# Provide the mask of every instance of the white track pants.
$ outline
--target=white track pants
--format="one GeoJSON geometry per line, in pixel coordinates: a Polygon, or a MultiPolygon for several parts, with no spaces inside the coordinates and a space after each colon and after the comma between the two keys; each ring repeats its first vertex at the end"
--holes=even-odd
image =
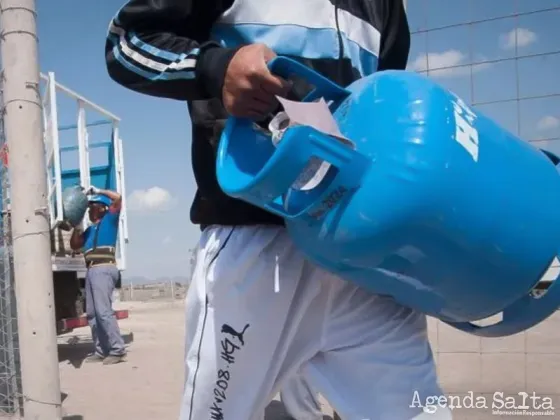
{"type": "MultiPolygon", "coordinates": [[[[198,249],[197,261],[187,298],[186,377],[180,420],[262,420],[265,407],[288,380],[301,373],[318,392],[322,393],[344,420],[410,420],[421,413],[421,408],[412,407],[415,390],[424,401],[427,396],[441,395],[436,376],[435,366],[427,337],[426,317],[397,304],[392,299],[371,294],[309,263],[294,246],[284,229],[275,227],[210,227],[203,232],[198,249]]],[[[303,413],[297,420],[317,420],[312,411],[309,415],[303,413]]]]}
{"type": "Polygon", "coordinates": [[[288,414],[295,419],[322,420],[323,417],[319,400],[319,396],[315,389],[309,384],[307,379],[301,374],[297,374],[283,383],[280,393],[281,401],[288,414]]]}

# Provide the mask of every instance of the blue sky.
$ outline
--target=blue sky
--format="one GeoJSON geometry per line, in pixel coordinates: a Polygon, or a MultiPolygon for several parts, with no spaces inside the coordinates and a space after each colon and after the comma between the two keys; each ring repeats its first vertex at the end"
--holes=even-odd
{"type": "MultiPolygon", "coordinates": [[[[122,4],[122,0],[79,1],[75,0],[37,0],[40,44],[40,62],[42,72],[54,71],[58,81],[121,117],[121,134],[123,138],[126,169],[126,186],[130,204],[129,219],[128,276],[175,276],[188,275],[189,248],[194,246],[199,236],[199,229],[189,223],[189,209],[195,188],[190,163],[190,122],[185,104],[136,94],[117,85],[108,78],[104,62],[104,41],[110,19],[122,4]]],[[[560,139],[560,54],[536,56],[515,60],[515,38],[519,56],[551,53],[559,50],[560,28],[560,11],[556,10],[501,19],[470,25],[461,25],[470,21],[512,15],[517,11],[526,12],[560,6],[560,0],[476,0],[464,1],[434,0],[409,0],[409,20],[414,33],[410,62],[410,69],[424,72],[429,65],[430,75],[462,97],[468,102],[487,103],[478,107],[507,128],[527,139],[560,139]],[[507,100],[515,99],[517,90],[523,98],[557,94],[549,98],[527,99],[519,102],[507,100]]],[[[60,101],[59,124],[75,124],[75,107],[69,102],[60,101]]],[[[545,141],[540,145],[560,153],[560,141],[545,141]]],[[[101,140],[108,134],[101,129],[91,129],[92,141],[101,140]]],[[[88,120],[96,120],[100,117],[92,113],[88,120]]]]}

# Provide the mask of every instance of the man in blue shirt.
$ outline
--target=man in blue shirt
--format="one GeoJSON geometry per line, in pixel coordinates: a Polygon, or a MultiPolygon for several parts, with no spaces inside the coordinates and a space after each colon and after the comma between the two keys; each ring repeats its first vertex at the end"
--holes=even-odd
{"type": "Polygon", "coordinates": [[[88,268],[85,281],[87,318],[90,326],[95,347],[94,353],[85,360],[92,362],[101,361],[107,365],[125,361],[125,347],[112,306],[112,294],[120,279],[120,273],[116,265],[116,245],[119,219],[122,201],[121,195],[116,192],[92,187],[86,192],[89,196],[89,218],[92,223],[83,233],[79,226],[74,229],[69,245],[75,250],[83,250],[85,261],[88,268]]]}

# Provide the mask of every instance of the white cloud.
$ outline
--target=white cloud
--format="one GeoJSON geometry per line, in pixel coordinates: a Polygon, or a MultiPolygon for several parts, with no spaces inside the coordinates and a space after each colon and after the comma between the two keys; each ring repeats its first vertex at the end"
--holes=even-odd
{"type": "Polygon", "coordinates": [[[162,240],[163,245],[167,245],[171,243],[172,241],[172,237],[169,235],[168,235],[164,237],[163,242],[162,240]]]}
{"type": "Polygon", "coordinates": [[[130,210],[141,211],[158,211],[167,210],[170,206],[173,200],[171,193],[165,189],[156,186],[143,190],[134,190],[127,199],[127,206],[130,210]]]}
{"type": "Polygon", "coordinates": [[[538,121],[537,125],[537,129],[540,131],[545,131],[560,127],[560,118],[555,117],[550,115],[542,118],[538,121]]]}
{"type": "Polygon", "coordinates": [[[500,36],[500,44],[503,49],[510,50],[516,48],[516,42],[518,47],[525,47],[537,41],[537,35],[533,32],[528,29],[524,28],[518,28],[512,30],[509,32],[500,36]]]}
{"type": "MultiPolygon", "coordinates": [[[[471,70],[471,66],[468,66],[468,55],[456,49],[451,49],[440,53],[433,52],[428,54],[424,53],[419,55],[411,62],[407,68],[414,71],[425,71],[429,68],[431,76],[438,78],[447,77],[461,76],[470,74],[471,70]]],[[[486,68],[491,64],[483,63],[472,66],[472,72],[477,72],[486,68]]]]}

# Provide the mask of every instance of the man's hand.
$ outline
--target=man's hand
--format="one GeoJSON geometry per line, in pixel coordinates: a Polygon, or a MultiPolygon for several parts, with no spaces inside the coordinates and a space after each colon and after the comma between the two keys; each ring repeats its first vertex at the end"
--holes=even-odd
{"type": "Polygon", "coordinates": [[[272,74],[267,67],[267,63],[277,55],[264,44],[253,44],[240,48],[229,63],[226,73],[222,93],[224,106],[227,112],[233,116],[259,119],[275,109],[278,103],[275,94],[282,97],[287,94],[291,87],[291,83],[272,74]]]}
{"type": "Polygon", "coordinates": [[[99,189],[94,186],[90,186],[86,191],[86,195],[96,195],[100,193],[100,189],[99,189]]]}

